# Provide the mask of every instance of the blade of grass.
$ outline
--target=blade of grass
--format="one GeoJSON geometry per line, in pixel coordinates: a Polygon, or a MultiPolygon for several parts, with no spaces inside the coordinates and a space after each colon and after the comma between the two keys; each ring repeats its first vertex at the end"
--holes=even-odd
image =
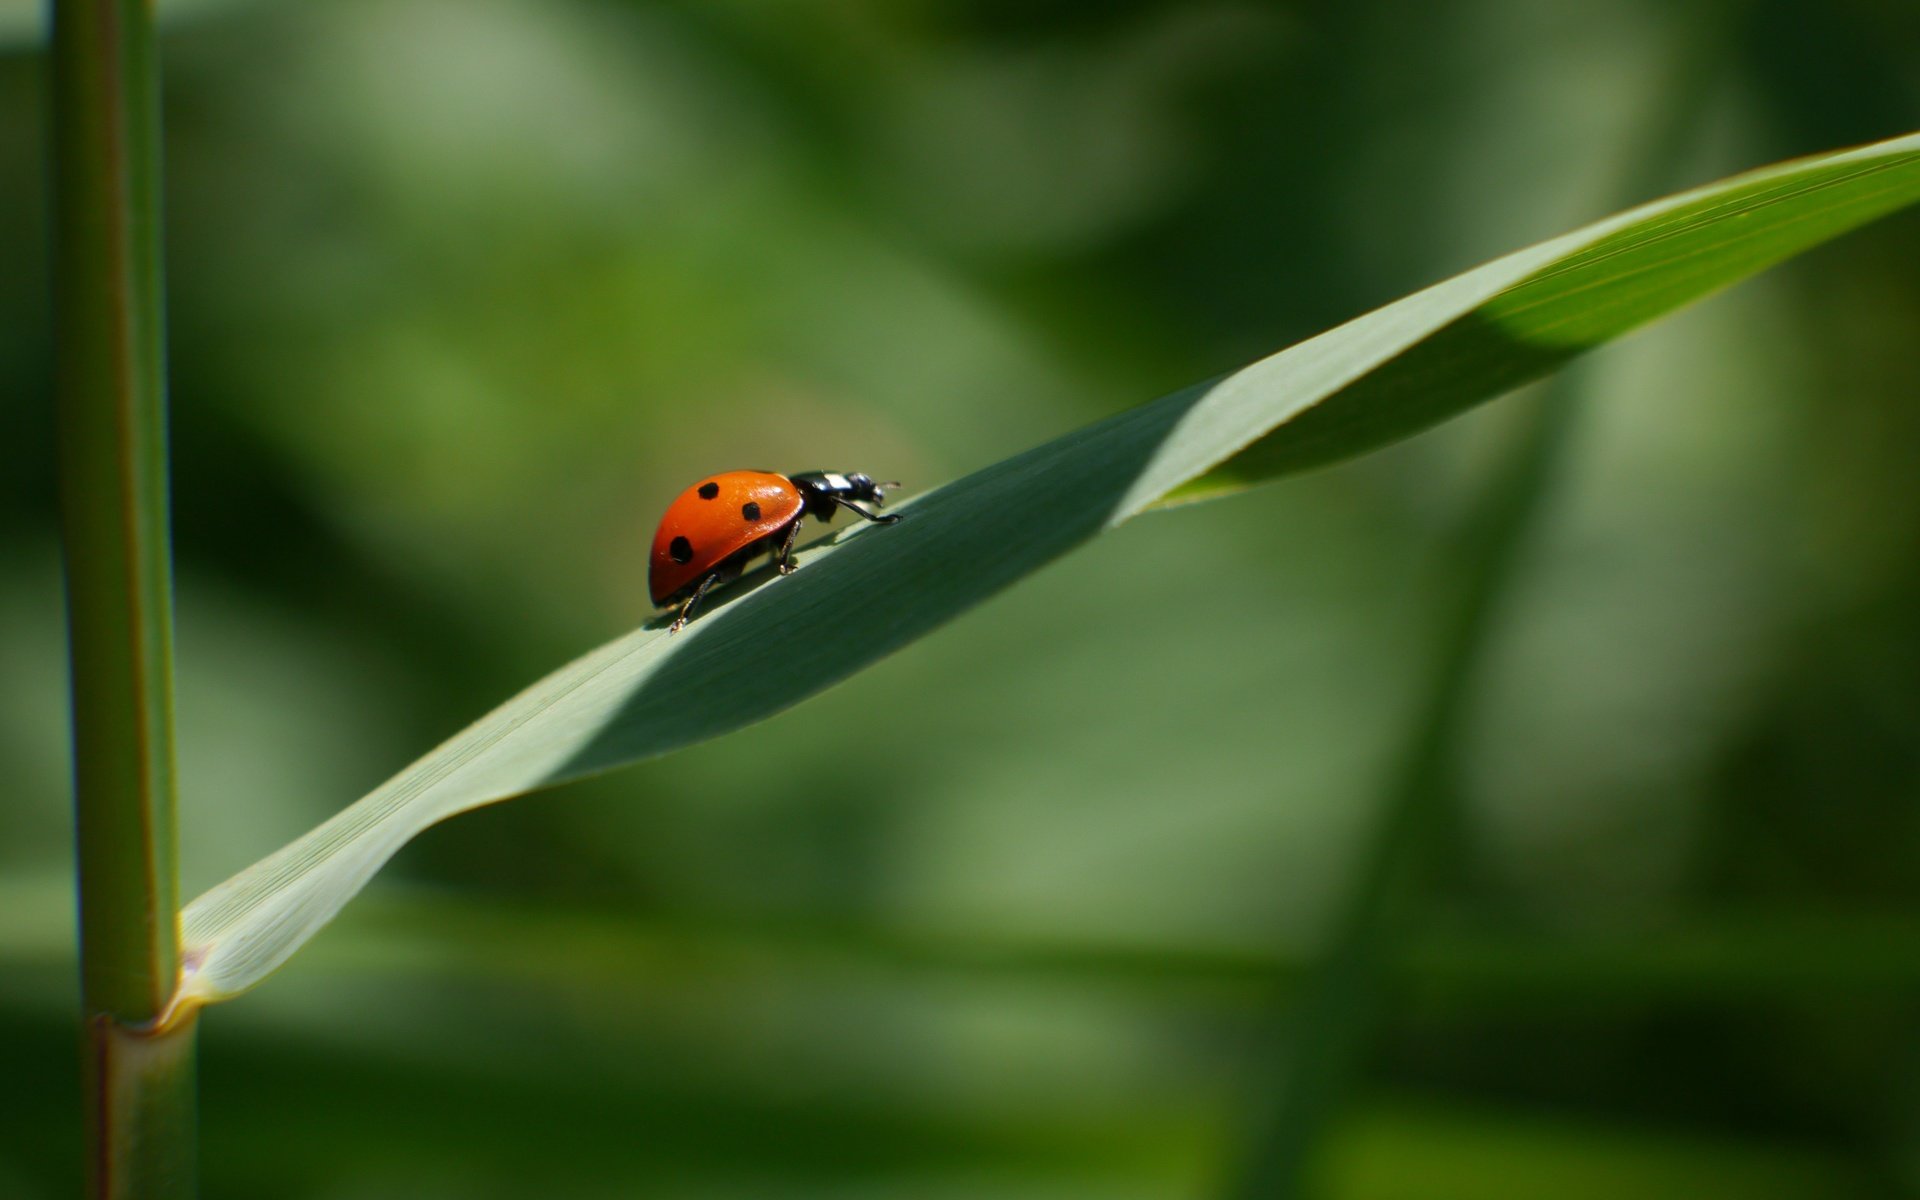
{"type": "Polygon", "coordinates": [[[1568,439],[1581,372],[1563,373],[1537,404],[1500,477],[1481,500],[1454,558],[1455,593],[1445,605],[1439,640],[1441,651],[1403,753],[1384,791],[1376,828],[1349,882],[1346,902],[1298,987],[1280,998],[1277,1054],[1271,1055],[1231,1195],[1250,1198],[1309,1195],[1331,1130],[1352,1093],[1374,1031],[1385,1014],[1395,960],[1402,956],[1409,912],[1425,881],[1435,843],[1452,806],[1456,746],[1460,744],[1478,670],[1499,605],[1510,590],[1526,538],[1568,439]]]}
{"type": "Polygon", "coordinates": [[[319,929],[405,841],[430,824],[467,809],[669,751],[750,724],[837,682],[1198,478],[1211,495],[1376,447],[1547,372],[1582,350],[1883,214],[1920,200],[1920,134],[1859,149],[1783,165],[1647,205],[1452,278],[1228,376],[1118,415],[1002,462],[902,506],[899,525],[848,530],[799,554],[801,570],[769,587],[764,573],[727,593],[677,636],[656,621],[552,673],[318,828],[196,899],[185,912],[184,1002],[218,1001],[259,982],[319,929]]]}
{"type": "Polygon", "coordinates": [[[60,491],[69,616],[83,1007],[87,1024],[88,1192],[96,1196],[187,1196],[193,1192],[194,1123],[192,1022],[160,1028],[176,988],[179,967],[171,668],[171,610],[159,235],[159,102],[150,6],[142,0],[60,0],[53,13],[54,288],[60,491]]]}
{"type": "MultiPolygon", "coordinates": [[[[1526,546],[1566,453],[1585,372],[1576,367],[1558,375],[1528,414],[1528,422],[1469,519],[1447,564],[1453,585],[1441,601],[1437,655],[1400,757],[1383,790],[1376,827],[1350,879],[1346,900],[1296,995],[1278,1003],[1267,1034],[1278,1046],[1256,1102],[1230,1194],[1247,1198],[1312,1195],[1333,1131],[1363,1072],[1367,1052],[1390,1004],[1389,976],[1458,807],[1459,749],[1496,619],[1518,580],[1526,546]]],[[[1626,195],[1657,189],[1673,173],[1692,122],[1718,72],[1712,69],[1728,20],[1718,5],[1698,9],[1666,71],[1667,78],[1621,190],[1626,195]]],[[[1224,465],[1222,472],[1259,474],[1262,451],[1255,449],[1224,465]]],[[[1606,322],[1575,316],[1603,334],[1606,322]]]]}
{"type": "MultiPolygon", "coordinates": [[[[1906,204],[1913,162],[1898,152],[1872,166],[1846,155],[1803,160],[1643,206],[1590,229],[1605,232],[1455,319],[1412,342],[1393,360],[1349,380],[1333,395],[1301,407],[1292,419],[1244,445],[1203,473],[1168,489],[1161,504],[1209,498],[1352,456],[1428,428],[1493,396],[1546,376],[1583,352],[1631,331],[1648,321],[1906,204]]],[[[1911,137],[1878,144],[1883,149],[1914,145],[1911,137]]],[[[1513,262],[1517,254],[1481,270],[1513,262]]]]}

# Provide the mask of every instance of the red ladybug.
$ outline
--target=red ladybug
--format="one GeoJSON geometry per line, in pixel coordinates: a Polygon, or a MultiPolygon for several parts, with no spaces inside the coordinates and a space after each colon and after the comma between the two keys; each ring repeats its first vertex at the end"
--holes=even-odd
{"type": "Polygon", "coordinates": [[[652,543],[649,583],[653,602],[664,608],[684,601],[670,631],[681,629],[711,586],[738,576],[747,561],[764,552],[773,553],[780,575],[792,573],[791,552],[800,524],[807,514],[828,522],[842,506],[871,522],[886,524],[899,520],[899,514],[877,515],[852,502],[868,500],[876,506],[884,505],[884,489],[898,484],[877,484],[869,475],[808,472],[788,476],[770,472],[742,470],[713,475],[680,494],[667,508],[652,543]]]}

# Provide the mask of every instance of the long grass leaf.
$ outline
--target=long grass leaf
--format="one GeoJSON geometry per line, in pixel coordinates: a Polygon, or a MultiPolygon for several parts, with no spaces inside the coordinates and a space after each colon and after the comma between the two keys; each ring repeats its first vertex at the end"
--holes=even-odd
{"type": "Polygon", "coordinates": [[[404,842],[426,827],[456,813],[551,784],[657,755],[739,728],[790,706],[915,639],[1097,534],[1158,503],[1215,495],[1356,454],[1410,434],[1552,370],[1577,354],[1802,250],[1920,199],[1920,134],[1762,170],[1650,204],[1454,277],[1231,374],[1104,420],[978,472],[906,504],[899,525],[853,529],[802,553],[795,576],[738,588],[676,636],[656,621],[563,667],[454,737],[335,818],[195,900],[185,911],[185,1000],[223,999],[260,981],[320,928],[404,842]]]}

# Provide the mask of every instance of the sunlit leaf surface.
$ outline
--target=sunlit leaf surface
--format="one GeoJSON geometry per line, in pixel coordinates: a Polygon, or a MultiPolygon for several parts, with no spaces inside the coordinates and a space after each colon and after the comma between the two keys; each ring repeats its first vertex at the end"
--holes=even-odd
{"type": "Polygon", "coordinates": [[[427,826],[466,809],[660,754],[742,727],[802,700],[936,627],[1082,542],[1157,503],[1205,498],[1369,451],[1549,372],[1575,355],[1811,246],[1920,199],[1920,134],[1859,149],[1782,165],[1666,199],[1495,261],[1394,303],[1227,376],[1115,416],[989,467],[900,507],[906,518],[895,526],[847,530],[800,553],[800,572],[773,582],[760,575],[730,590],[679,635],[656,621],[563,667],[503,705],[325,824],[198,898],[185,910],[186,1003],[224,999],[259,982],[333,916],[401,845],[427,826]]]}

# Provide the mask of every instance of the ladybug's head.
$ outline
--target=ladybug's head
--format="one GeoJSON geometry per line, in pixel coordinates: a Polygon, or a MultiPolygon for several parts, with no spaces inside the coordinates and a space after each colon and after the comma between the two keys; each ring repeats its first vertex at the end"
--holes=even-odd
{"type": "Polygon", "coordinates": [[[899,487],[898,482],[878,483],[870,476],[862,473],[804,472],[787,477],[806,499],[806,511],[824,521],[830,521],[838,507],[844,507],[870,521],[888,524],[898,519],[893,516],[877,517],[859,507],[856,501],[869,501],[877,507],[883,505],[886,489],[899,487]]]}

